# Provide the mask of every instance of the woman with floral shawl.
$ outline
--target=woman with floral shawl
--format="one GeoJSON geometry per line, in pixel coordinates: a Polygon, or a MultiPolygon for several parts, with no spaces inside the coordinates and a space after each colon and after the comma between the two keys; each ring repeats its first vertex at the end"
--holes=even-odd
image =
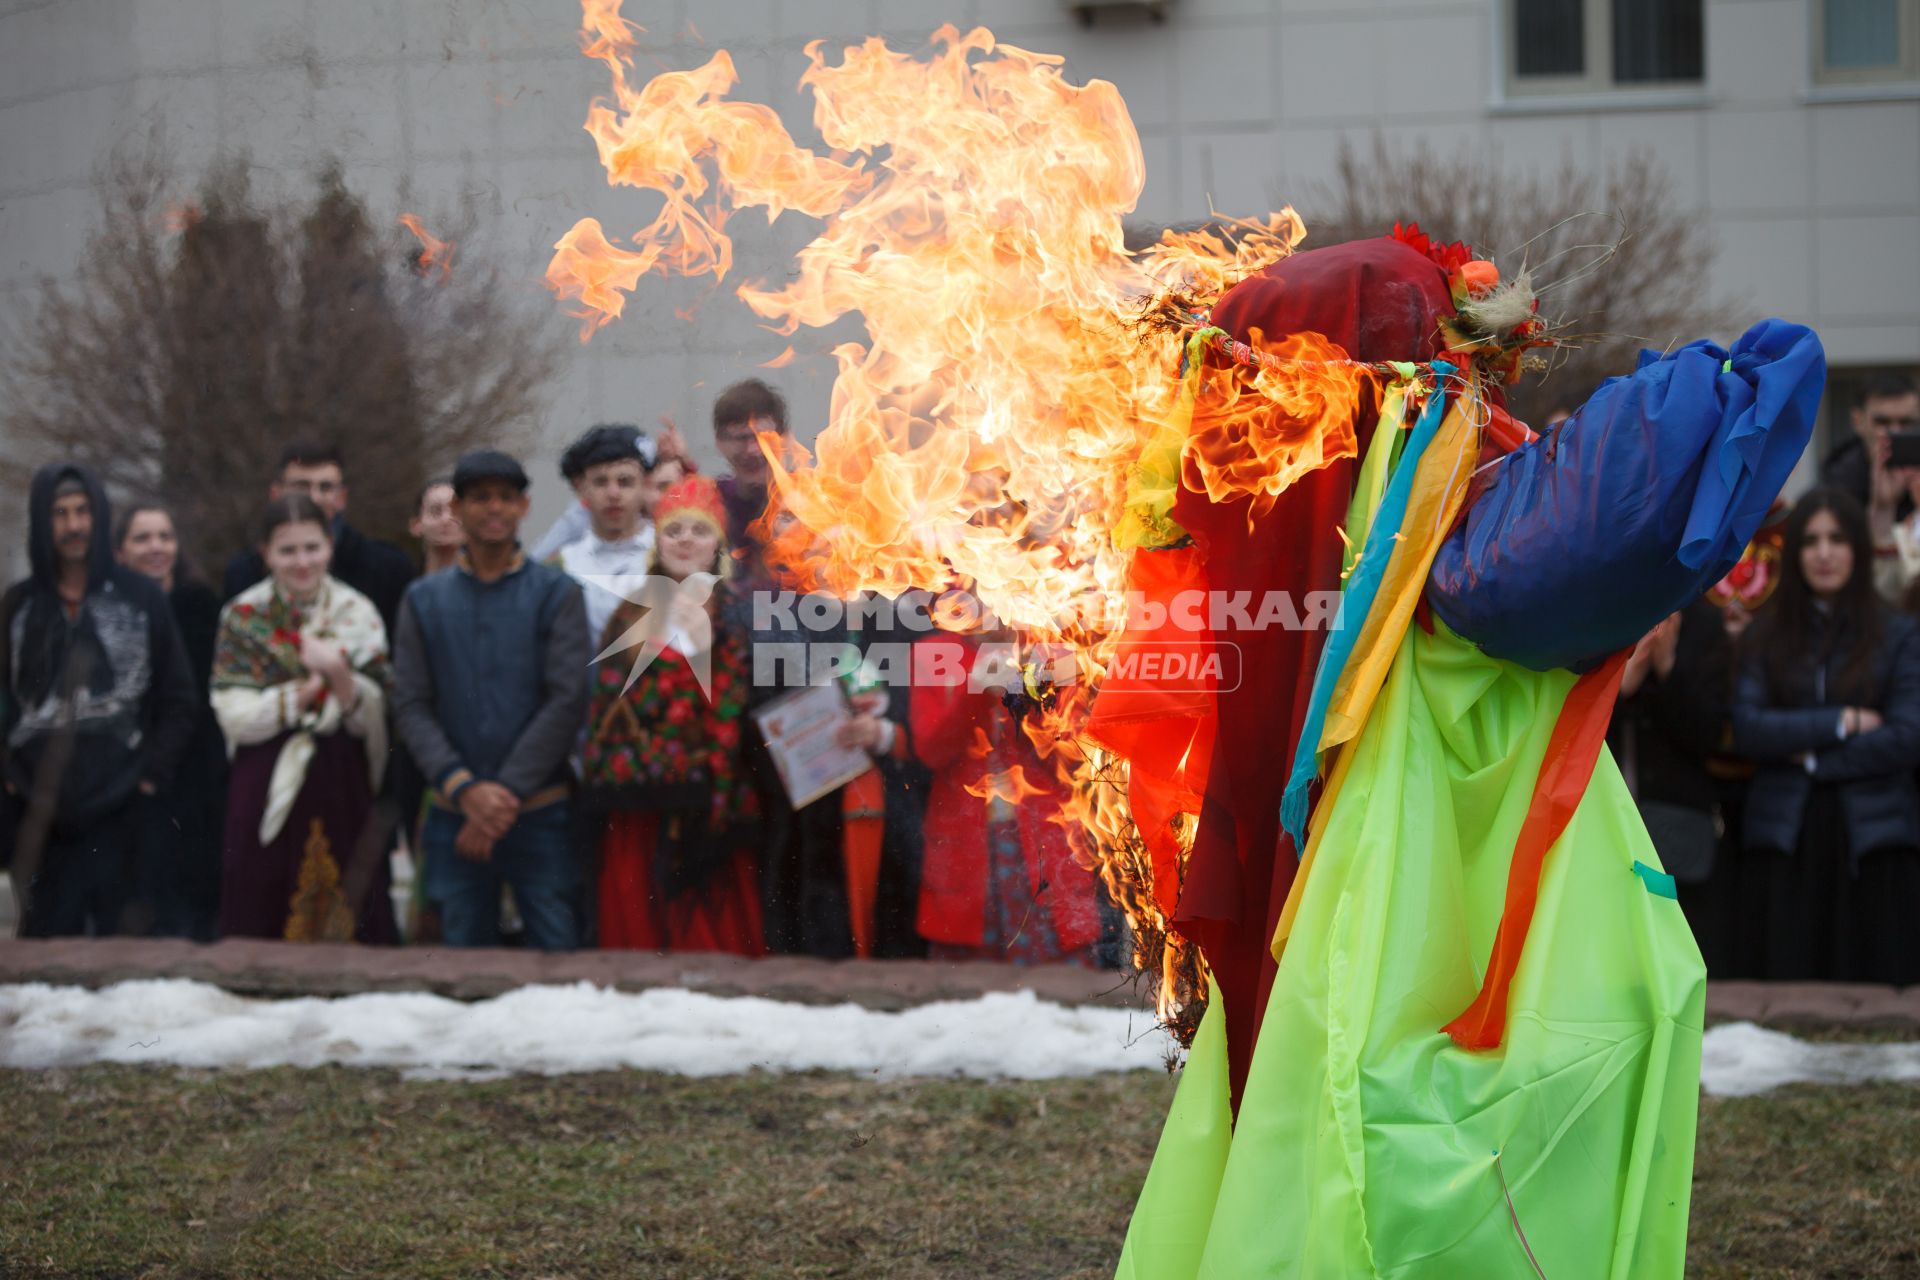
{"type": "Polygon", "coordinates": [[[273,500],[261,524],[261,548],[270,576],[240,594],[223,609],[213,666],[211,700],[232,761],[224,855],[221,922],[223,934],[305,941],[395,942],[384,848],[356,857],[388,756],[385,700],[389,681],[388,642],[378,610],[368,598],[328,575],[332,541],[325,516],[309,497],[295,494],[273,500]]]}
{"type": "Polygon", "coordinates": [[[646,593],[617,607],[603,635],[582,759],[584,802],[605,815],[598,900],[600,944],[608,949],[699,950],[755,955],[765,952],[758,884],[756,799],[743,767],[743,725],[749,676],[748,634],[723,577],[730,562],[721,499],[711,479],[694,474],[667,491],[655,506],[657,536],[646,593]]]}

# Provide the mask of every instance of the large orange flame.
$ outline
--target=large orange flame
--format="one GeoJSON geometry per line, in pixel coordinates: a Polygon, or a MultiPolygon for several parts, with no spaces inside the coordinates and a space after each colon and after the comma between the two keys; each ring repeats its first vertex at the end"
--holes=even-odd
{"type": "MultiPolygon", "coordinates": [[[[1137,465],[1177,418],[1182,333],[1138,323],[1150,309],[1209,303],[1234,282],[1291,252],[1305,234],[1291,208],[1222,230],[1167,234],[1142,252],[1128,250],[1122,228],[1145,183],[1142,149],[1125,105],[1113,84],[1068,82],[1061,58],[1000,44],[986,29],[941,28],[919,55],[868,38],[832,63],[816,40],[801,80],[829,157],[797,145],[769,107],[726,100],[735,72],[724,50],[696,70],[663,72],[637,87],[630,78],[638,30],[619,15],[619,0],[584,0],[583,50],[610,70],[613,97],[596,102],[585,121],[611,182],[658,192],[663,208],[623,246],[586,218],[558,241],[547,281],[583,321],[583,340],[614,319],[647,273],[726,276],[733,263],[726,223],[736,210],[797,211],[822,222],[782,285],[740,284],[738,297],[783,337],[859,313],[869,340],[837,346],[830,420],[809,456],[773,456],[778,499],[811,557],[808,584],[843,594],[965,587],[1026,639],[1066,645],[1097,678],[1123,625],[1128,553],[1114,545],[1137,465]]],[[[1353,452],[1352,412],[1361,379],[1338,350],[1302,337],[1280,353],[1306,373],[1209,371],[1206,415],[1173,442],[1184,482],[1215,497],[1273,495],[1304,471],[1353,452]]],[[[1078,739],[1091,695],[1084,685],[1028,719],[1028,731],[1076,796],[1070,812],[1137,925],[1165,920],[1101,851],[1133,834],[1110,761],[1078,739]]]]}
{"type": "Polygon", "coordinates": [[[1248,374],[1236,368],[1205,368],[1183,463],[1184,484],[1220,502],[1253,494],[1255,512],[1304,474],[1356,452],[1358,413],[1371,405],[1371,387],[1345,359],[1345,352],[1316,333],[1295,333],[1269,344],[1256,340],[1267,360],[1248,374]]]}

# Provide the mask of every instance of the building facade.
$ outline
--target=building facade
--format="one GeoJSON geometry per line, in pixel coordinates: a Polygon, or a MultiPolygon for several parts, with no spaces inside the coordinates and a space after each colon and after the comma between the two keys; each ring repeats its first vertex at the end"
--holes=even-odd
{"type": "MultiPolygon", "coordinates": [[[[743,80],[735,96],[772,103],[804,139],[810,103],[794,90],[807,40],[852,41],[873,33],[916,48],[939,23],[984,24],[1009,43],[1064,54],[1069,78],[1115,81],[1142,136],[1149,176],[1136,218],[1147,225],[1266,210],[1329,177],[1343,140],[1365,144],[1377,130],[1403,144],[1447,148],[1490,142],[1514,168],[1596,165],[1640,147],[1670,171],[1678,199],[1715,229],[1714,292],[1735,314],[1776,314],[1818,327],[1842,382],[1854,371],[1920,363],[1920,0],[1163,0],[1156,8],[1072,0],[627,0],[626,15],[649,29],[647,56],[661,69],[696,65],[718,46],[732,51],[743,80]]],[[[469,207],[478,221],[471,245],[571,329],[540,281],[554,239],[588,213],[620,234],[652,216],[638,195],[608,188],[581,122],[606,73],[579,53],[575,0],[5,0],[0,3],[0,322],[19,318],[38,279],[71,271],[95,217],[94,173],[107,150],[160,120],[189,180],[219,154],[245,151],[259,192],[302,190],[330,157],[378,216],[469,207]]],[[[544,424],[552,448],[594,420],[675,418],[702,449],[711,395],[782,349],[723,288],[652,279],[621,321],[570,353],[544,424]]],[[[788,391],[803,439],[825,418],[837,332],[799,334],[795,362],[768,377],[788,391]]],[[[773,275],[809,231],[792,215],[768,231],[738,219],[738,279],[773,275]]],[[[550,457],[538,466],[537,516],[554,512],[561,500],[550,457]]]]}

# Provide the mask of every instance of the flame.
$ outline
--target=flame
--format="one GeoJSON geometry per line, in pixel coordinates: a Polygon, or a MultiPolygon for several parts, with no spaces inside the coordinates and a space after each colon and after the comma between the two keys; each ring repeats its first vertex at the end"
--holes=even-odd
{"type": "Polygon", "coordinates": [[[845,199],[870,187],[872,179],[861,167],[819,157],[795,145],[775,113],[765,105],[724,101],[737,78],[730,56],[722,49],[698,70],[663,73],[636,90],[628,77],[639,29],[619,15],[620,0],[583,0],[582,52],[609,66],[615,101],[595,101],[586,120],[611,183],[658,191],[666,201],[655,221],[634,236],[646,248],[636,253],[610,244],[596,219],[581,219],[561,240],[546,279],[561,298],[579,299],[584,338],[622,312],[619,294],[632,291],[641,275],[656,269],[678,275],[724,277],[732,265],[731,243],[722,230],[730,206],[765,206],[770,221],[788,208],[823,218],[833,213],[845,199]],[[697,202],[717,185],[716,199],[703,208],[697,202]]]}
{"type": "Polygon", "coordinates": [[[1362,409],[1376,407],[1364,393],[1372,390],[1364,374],[1346,360],[1346,353],[1317,333],[1296,333],[1272,343],[1254,341],[1268,359],[1247,376],[1240,371],[1209,367],[1202,372],[1203,390],[1197,399],[1188,450],[1183,458],[1183,483],[1220,502],[1252,494],[1256,511],[1302,476],[1334,460],[1356,454],[1358,415],[1362,409]]]}
{"type": "Polygon", "coordinates": [[[451,277],[451,257],[455,247],[453,243],[435,237],[426,230],[421,219],[413,213],[402,213],[397,221],[420,241],[421,247],[415,260],[415,271],[425,278],[437,269],[442,283],[451,277]]]}
{"type": "Polygon", "coordinates": [[[988,773],[976,784],[965,785],[965,791],[990,803],[998,799],[1017,806],[1030,798],[1047,797],[1047,790],[1028,781],[1024,767],[1015,763],[1004,770],[988,773]]]}
{"type": "Polygon", "coordinates": [[[789,344],[782,352],[772,358],[761,363],[761,368],[776,369],[786,367],[795,357],[795,349],[789,344]]]}
{"type": "MultiPolygon", "coordinates": [[[[779,284],[739,283],[738,299],[783,337],[860,314],[868,340],[838,345],[829,424],[811,451],[763,437],[774,472],[774,506],[759,526],[773,542],[767,558],[811,587],[842,594],[963,588],[1024,642],[1068,650],[1096,681],[1122,631],[1129,553],[1115,546],[1139,466],[1152,448],[1167,450],[1172,478],[1217,499],[1248,493],[1258,506],[1308,470],[1354,452],[1353,420],[1364,376],[1325,340],[1297,335],[1256,370],[1212,360],[1202,376],[1204,409],[1187,432],[1177,375],[1186,333],[1144,318],[1207,307],[1230,285],[1292,252],[1306,232],[1292,210],[1163,237],[1134,253],[1122,233],[1146,180],[1141,145],[1125,104],[1110,82],[1070,83],[1060,57],[1001,44],[987,29],[940,28],[922,53],[897,52],[873,37],[829,60],[820,41],[809,43],[801,82],[829,155],[798,146],[768,106],[726,100],[737,76],[724,49],[696,69],[665,71],[637,86],[631,75],[639,29],[620,16],[618,0],[583,0],[582,50],[608,68],[612,96],[595,101],[585,123],[612,184],[654,192],[664,201],[656,218],[620,244],[587,217],[558,241],[546,278],[591,339],[649,274],[726,277],[734,264],[726,223],[740,209],[801,213],[821,223],[779,284]]],[[[1124,802],[1124,765],[1080,739],[1093,687],[1078,683],[1022,724],[1071,795],[1063,815],[1138,930],[1165,929],[1149,882],[1123,851],[1139,840],[1124,802]]],[[[956,612],[940,622],[959,631],[989,624],[956,612]]],[[[1183,945],[1171,938],[1163,962],[1171,974],[1183,945]]],[[[1039,793],[1021,777],[1016,800],[1039,793]]]]}

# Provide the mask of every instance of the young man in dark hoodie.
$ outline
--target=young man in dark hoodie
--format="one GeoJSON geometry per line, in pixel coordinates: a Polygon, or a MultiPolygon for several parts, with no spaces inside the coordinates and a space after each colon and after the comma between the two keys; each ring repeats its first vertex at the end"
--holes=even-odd
{"type": "Polygon", "coordinates": [[[32,937],[117,933],[127,926],[141,802],[168,786],[193,731],[197,691],[167,599],[150,579],[113,561],[108,501],[98,481],[78,465],[52,464],[36,473],[30,494],[30,577],[11,588],[0,602],[0,669],[6,690],[0,709],[0,769],[8,796],[6,831],[0,833],[24,898],[21,934],[32,937]]]}
{"type": "MultiPolygon", "coordinates": [[[[269,488],[270,500],[296,491],[310,497],[329,518],[333,547],[329,574],[368,597],[378,609],[390,637],[394,632],[402,596],[416,574],[411,560],[401,549],[357,531],[344,520],[349,494],[340,451],[333,446],[311,441],[296,441],[283,451],[277,478],[269,488]]],[[[224,597],[229,600],[267,576],[266,566],[255,548],[238,552],[228,563],[224,577],[224,597]]]]}

